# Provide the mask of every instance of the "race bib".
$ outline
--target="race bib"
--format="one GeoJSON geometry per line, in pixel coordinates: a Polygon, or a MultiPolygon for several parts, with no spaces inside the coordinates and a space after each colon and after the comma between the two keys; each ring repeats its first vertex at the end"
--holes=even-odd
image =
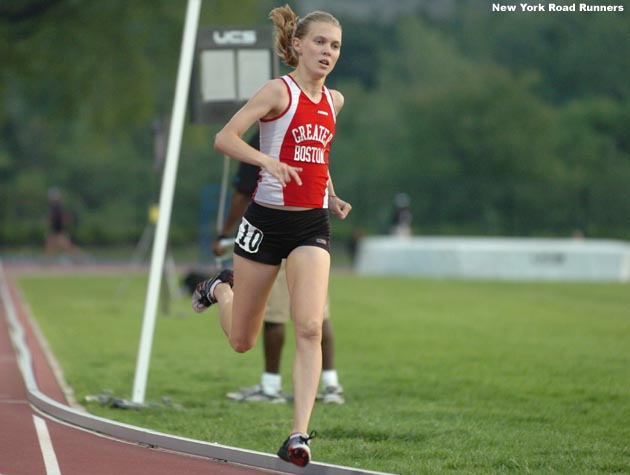
{"type": "Polygon", "coordinates": [[[235,241],[235,242],[242,250],[253,254],[257,253],[264,237],[263,232],[254,226],[244,218],[242,218],[235,241]]]}

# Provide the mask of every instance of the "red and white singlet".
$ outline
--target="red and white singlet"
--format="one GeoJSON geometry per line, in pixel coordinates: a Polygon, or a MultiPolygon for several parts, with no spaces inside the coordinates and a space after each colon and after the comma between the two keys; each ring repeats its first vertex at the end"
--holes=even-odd
{"type": "Polygon", "coordinates": [[[276,118],[260,121],[260,151],[291,166],[304,169],[299,173],[303,184],[299,187],[293,179],[283,188],[278,180],[262,168],[258,185],[253,197],[255,201],[268,204],[312,208],[328,208],[328,157],[331,143],[335,133],[336,115],[330,91],[324,85],[320,102],[316,104],[304,93],[289,74],[280,78],[286,84],[289,94],[289,104],[286,110],[276,118]]]}

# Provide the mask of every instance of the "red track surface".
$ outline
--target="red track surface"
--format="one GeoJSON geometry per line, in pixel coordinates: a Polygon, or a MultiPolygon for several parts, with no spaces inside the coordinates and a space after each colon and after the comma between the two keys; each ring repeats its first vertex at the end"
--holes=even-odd
{"type": "MultiPolygon", "coordinates": [[[[140,446],[107,438],[54,420],[34,409],[27,400],[27,393],[10,335],[4,306],[0,304],[0,475],[198,475],[246,475],[269,474],[269,471],[234,465],[193,456],[140,446]],[[41,446],[35,424],[36,418],[45,421],[57,464],[45,463],[45,451],[41,446]]],[[[33,367],[38,386],[43,393],[59,402],[67,403],[29,322],[27,315],[9,277],[6,283],[11,293],[17,316],[25,332],[25,338],[33,360],[33,367]]]]}

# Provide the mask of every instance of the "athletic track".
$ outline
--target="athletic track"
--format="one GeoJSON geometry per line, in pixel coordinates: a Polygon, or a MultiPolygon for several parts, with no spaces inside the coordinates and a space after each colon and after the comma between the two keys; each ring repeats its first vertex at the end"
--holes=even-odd
{"type": "MultiPolygon", "coordinates": [[[[44,344],[35,329],[12,278],[16,273],[25,271],[22,265],[3,266],[0,260],[0,475],[247,475],[270,474],[343,475],[379,474],[375,472],[313,462],[304,469],[284,462],[272,455],[172,436],[95,417],[70,406],[43,348],[44,344]]],[[[69,273],[77,271],[64,266],[62,270],[69,273]]],[[[33,272],[37,268],[29,265],[26,271],[33,272]]]]}

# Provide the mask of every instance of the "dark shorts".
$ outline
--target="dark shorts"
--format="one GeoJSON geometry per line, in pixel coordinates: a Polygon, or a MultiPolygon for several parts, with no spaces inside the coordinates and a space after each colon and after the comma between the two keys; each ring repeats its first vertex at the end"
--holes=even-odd
{"type": "Polygon", "coordinates": [[[268,208],[251,201],[243,217],[235,240],[234,253],[245,258],[266,264],[277,265],[295,249],[301,246],[315,246],[330,252],[330,229],[328,209],[313,209],[302,211],[287,211],[268,208]]]}

